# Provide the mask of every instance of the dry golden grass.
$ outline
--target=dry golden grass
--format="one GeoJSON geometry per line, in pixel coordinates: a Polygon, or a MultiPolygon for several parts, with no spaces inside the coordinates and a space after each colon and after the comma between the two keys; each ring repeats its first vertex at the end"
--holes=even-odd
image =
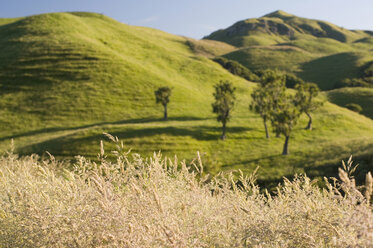
{"type": "Polygon", "coordinates": [[[214,178],[203,176],[203,168],[197,156],[196,163],[189,166],[174,159],[162,159],[159,153],[148,159],[124,151],[123,146],[116,138],[110,137],[118,144],[116,153],[117,159],[114,163],[107,161],[103,147],[99,156],[100,163],[91,162],[82,157],[78,157],[78,162],[72,165],[56,161],[52,156],[48,159],[41,159],[36,156],[30,156],[21,158],[11,153],[0,158],[0,247],[373,247],[373,215],[371,206],[368,201],[372,191],[372,179],[370,173],[367,177],[367,185],[361,188],[356,187],[353,179],[350,174],[352,162],[347,163],[345,170],[340,170],[340,180],[328,179],[328,189],[320,190],[307,176],[299,176],[293,181],[286,180],[278,187],[277,194],[260,193],[259,188],[254,184],[255,176],[239,176],[240,183],[236,183],[232,174],[220,175],[214,178]]]}

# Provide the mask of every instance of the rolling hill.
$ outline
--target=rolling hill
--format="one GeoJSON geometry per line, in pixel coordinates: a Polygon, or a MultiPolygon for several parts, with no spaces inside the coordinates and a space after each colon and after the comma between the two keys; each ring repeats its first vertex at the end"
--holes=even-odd
{"type": "Polygon", "coordinates": [[[257,44],[249,41],[253,40],[250,36],[263,36],[263,40],[271,41],[272,44],[278,44],[287,41],[321,38],[329,38],[344,43],[364,39],[362,38],[372,37],[370,32],[350,30],[345,29],[324,21],[314,20],[295,16],[280,10],[279,10],[258,18],[254,18],[240,21],[225,29],[216,31],[205,37],[206,39],[219,40],[238,47],[244,47],[254,45],[266,45],[261,43],[257,44]]]}
{"type": "Polygon", "coordinates": [[[238,49],[222,56],[238,61],[251,70],[278,69],[294,73],[305,80],[317,83],[321,89],[328,90],[333,89],[335,84],[346,78],[360,77],[363,69],[373,58],[372,31],[349,30],[324,21],[314,20],[295,16],[282,11],[276,11],[260,18],[254,18],[240,21],[225,29],[219,30],[205,37],[203,39],[222,41],[237,47],[238,49]]]}
{"type": "Polygon", "coordinates": [[[29,17],[0,27],[1,36],[0,41],[1,50],[0,59],[0,85],[2,94],[2,126],[10,128],[1,130],[2,134],[16,135],[20,130],[24,132],[38,128],[65,127],[111,121],[119,121],[131,119],[156,118],[160,107],[154,104],[153,93],[156,88],[162,85],[169,85],[175,88],[173,99],[177,106],[176,113],[183,113],[181,117],[192,117],[210,112],[199,109],[205,92],[212,93],[211,85],[220,79],[240,81],[241,85],[247,85],[244,81],[233,77],[205,58],[195,56],[186,43],[187,39],[150,29],[125,25],[98,14],[78,13],[56,13],[29,17]],[[22,121],[13,115],[15,111],[23,115],[22,121]]]}
{"type": "MultiPolygon", "coordinates": [[[[91,159],[98,158],[100,139],[105,139],[103,132],[110,133],[122,139],[127,148],[144,155],[150,155],[155,151],[160,151],[167,156],[177,155],[189,161],[196,157],[196,150],[201,152],[207,170],[213,174],[221,170],[241,169],[247,172],[260,165],[259,178],[263,180],[276,180],[285,175],[292,175],[296,172],[307,172],[311,177],[335,173],[340,161],[352,154],[363,157],[371,154],[373,147],[373,120],[328,102],[314,115],[315,129],[311,132],[303,129],[307,121],[306,117],[302,118],[290,141],[290,155],[285,157],[280,155],[283,143],[283,138],[265,139],[261,118],[248,110],[250,94],[255,84],[232,75],[216,63],[207,58],[237,52],[235,47],[216,41],[200,41],[173,35],[154,29],[126,25],[102,15],[93,13],[74,12],[69,13],[53,13],[9,20],[0,20],[0,85],[1,89],[0,106],[0,148],[2,152],[9,148],[10,140],[14,139],[16,151],[22,154],[50,152],[58,157],[73,159],[77,155],[84,155],[91,159]],[[224,142],[219,140],[220,126],[211,110],[213,85],[222,80],[230,80],[237,89],[237,104],[231,121],[228,125],[228,139],[224,142]],[[162,121],[162,107],[155,104],[154,90],[165,85],[172,87],[173,91],[169,108],[170,121],[162,121]]],[[[348,39],[360,39],[366,34],[352,32],[348,39]]],[[[291,48],[292,51],[314,55],[300,48],[291,48]]],[[[115,148],[113,144],[105,142],[105,150],[115,148]]],[[[287,46],[274,51],[282,52],[287,46]]]]}
{"type": "Polygon", "coordinates": [[[361,113],[362,114],[369,117],[369,118],[373,119],[373,88],[367,88],[357,87],[355,88],[344,88],[332,90],[325,93],[327,96],[329,101],[343,107],[350,103],[354,103],[360,105],[363,109],[361,113]]]}

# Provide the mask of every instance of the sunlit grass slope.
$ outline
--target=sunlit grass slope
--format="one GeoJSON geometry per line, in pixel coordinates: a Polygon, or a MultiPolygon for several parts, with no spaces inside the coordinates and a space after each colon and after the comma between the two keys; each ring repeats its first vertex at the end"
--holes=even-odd
{"type": "Polygon", "coordinates": [[[236,60],[245,66],[253,70],[272,69],[276,69],[295,72],[299,71],[299,67],[302,63],[307,62],[311,60],[316,57],[316,56],[302,49],[296,47],[290,46],[251,46],[253,47],[243,48],[225,55],[228,59],[236,60]]]}
{"type": "MultiPolygon", "coordinates": [[[[317,45],[315,43],[313,48],[308,48],[311,52],[298,47],[283,44],[274,46],[254,46],[240,49],[224,55],[224,57],[237,61],[248,68],[252,70],[277,69],[289,72],[295,73],[304,80],[317,83],[322,90],[328,90],[333,89],[336,84],[347,78],[359,78],[362,74],[362,69],[368,62],[373,60],[373,51],[358,51],[353,48],[346,45],[346,52],[331,53],[330,55],[321,55],[311,51],[316,49],[317,45]]],[[[324,46],[321,41],[318,47],[319,50],[327,49],[329,45],[324,46]]],[[[343,51],[343,46],[339,47],[335,46],[333,50],[343,51]]],[[[306,41],[303,45],[307,48],[306,41]]]]}
{"type": "MultiPolygon", "coordinates": [[[[191,161],[199,150],[205,161],[206,169],[214,173],[220,170],[239,169],[251,172],[257,165],[261,166],[259,177],[264,180],[278,179],[285,175],[292,175],[296,172],[307,172],[311,177],[335,172],[337,163],[351,154],[358,155],[369,154],[373,148],[373,120],[326,102],[323,108],[314,115],[315,129],[311,132],[303,130],[307,120],[303,116],[290,141],[290,155],[286,157],[280,156],[284,138],[264,139],[262,119],[248,110],[250,94],[254,84],[232,75],[215,63],[201,55],[190,46],[190,39],[168,34],[154,29],[125,25],[99,14],[85,13],[56,13],[35,16],[19,19],[0,26],[0,84],[1,88],[0,107],[0,147],[4,152],[13,137],[18,152],[27,153],[48,151],[57,156],[71,158],[79,154],[95,160],[100,139],[104,139],[103,132],[111,133],[123,139],[126,147],[145,155],[160,150],[167,156],[177,155],[191,161]],[[211,111],[213,85],[221,80],[231,80],[237,89],[237,102],[232,119],[228,126],[228,141],[219,141],[220,127],[211,111]],[[170,121],[161,121],[162,107],[155,104],[154,91],[158,86],[172,86],[173,92],[169,106],[170,121]]],[[[217,52],[233,48],[217,43],[199,43],[205,50],[217,52]]]]}
{"type": "Polygon", "coordinates": [[[238,22],[228,28],[217,31],[204,38],[207,39],[222,41],[240,48],[223,56],[239,62],[252,70],[277,69],[295,73],[303,79],[317,83],[321,89],[326,90],[332,89],[335,84],[346,78],[360,77],[363,64],[373,60],[373,39],[372,32],[364,31],[348,30],[327,22],[298,17],[282,11],[277,11],[259,18],[253,18],[238,22]]]}
{"type": "Polygon", "coordinates": [[[212,40],[198,40],[190,38],[187,38],[187,43],[192,51],[196,54],[199,55],[211,58],[214,57],[229,53],[237,49],[237,48],[226,43],[212,40]]]}
{"type": "MultiPolygon", "coordinates": [[[[15,140],[26,145],[20,150],[27,153],[48,151],[60,157],[71,157],[75,155],[83,154],[92,159],[98,158],[100,140],[107,140],[102,133],[109,132],[124,141],[125,147],[141,154],[150,155],[155,151],[162,151],[165,155],[172,157],[176,154],[181,158],[191,161],[195,157],[197,151],[201,152],[207,170],[213,174],[221,170],[240,169],[248,173],[260,165],[259,178],[263,180],[274,180],[279,179],[284,175],[305,172],[311,176],[332,175],[341,159],[345,159],[352,154],[356,156],[364,156],[373,152],[373,121],[346,109],[337,107],[326,102],[324,108],[314,115],[314,131],[303,130],[307,123],[307,119],[303,116],[293,133],[290,142],[290,156],[281,156],[284,139],[272,137],[268,141],[265,137],[262,121],[258,116],[247,111],[247,106],[244,101],[234,110],[232,120],[228,125],[228,140],[220,141],[220,125],[212,118],[191,120],[172,118],[167,122],[156,120],[150,120],[144,123],[119,123],[105,124],[68,130],[62,130],[54,132],[45,132],[28,137],[26,135],[15,140]],[[36,139],[41,142],[31,144],[36,139]]],[[[111,144],[107,142],[106,147],[108,151],[114,148],[111,144]]],[[[208,108],[208,104],[201,106],[208,108]]]]}
{"type": "Polygon", "coordinates": [[[0,131],[1,135],[13,135],[37,129],[62,127],[64,128],[109,121],[111,122],[136,119],[160,117],[160,107],[154,104],[154,91],[158,86],[167,85],[174,88],[172,99],[176,106],[169,111],[171,116],[186,117],[205,116],[210,114],[209,109],[199,107],[212,99],[212,85],[221,80],[233,80],[241,87],[249,83],[232,76],[214,63],[202,57],[198,57],[193,54],[183,38],[152,29],[125,25],[101,15],[84,13],[57,13],[29,17],[0,27],[0,80],[2,96],[0,100],[1,123],[4,128],[0,131]]]}

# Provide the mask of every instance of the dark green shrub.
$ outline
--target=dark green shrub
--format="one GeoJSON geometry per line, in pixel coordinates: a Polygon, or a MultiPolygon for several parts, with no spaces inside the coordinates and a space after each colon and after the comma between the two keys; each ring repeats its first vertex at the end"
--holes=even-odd
{"type": "Polygon", "coordinates": [[[285,74],[286,86],[288,88],[296,88],[294,87],[298,84],[302,84],[305,82],[302,79],[294,75],[294,74],[287,73],[285,74]]]}
{"type": "Polygon", "coordinates": [[[362,72],[360,77],[356,78],[349,78],[345,79],[340,82],[336,83],[333,88],[352,87],[373,87],[373,62],[369,62],[361,68],[362,72]]]}
{"type": "Polygon", "coordinates": [[[169,98],[170,98],[172,91],[172,89],[167,86],[165,86],[157,89],[154,93],[155,93],[156,101],[157,104],[160,103],[163,105],[164,109],[164,120],[167,120],[168,116],[167,111],[167,106],[170,100],[169,98]]]}
{"type": "Polygon", "coordinates": [[[373,76],[369,77],[365,77],[364,79],[367,83],[369,87],[373,87],[373,76]]]}
{"type": "Polygon", "coordinates": [[[221,82],[215,85],[214,84],[215,91],[213,94],[215,101],[212,105],[213,109],[213,113],[217,113],[217,121],[221,122],[222,124],[222,132],[221,139],[224,140],[226,139],[226,125],[229,120],[230,120],[231,116],[231,112],[235,104],[236,96],[235,97],[235,92],[236,88],[228,81],[221,81],[221,82]]]}
{"type": "Polygon", "coordinates": [[[305,83],[304,80],[291,73],[289,73],[282,71],[267,69],[265,70],[256,70],[255,73],[257,76],[262,77],[262,76],[270,71],[274,71],[275,73],[280,75],[284,75],[285,79],[285,86],[288,88],[295,88],[295,85],[305,83]]]}
{"type": "Polygon", "coordinates": [[[216,57],[218,58],[214,58],[213,61],[219,63],[222,67],[226,69],[231,73],[235,75],[239,76],[246,79],[247,80],[255,82],[259,82],[259,80],[260,80],[258,76],[247,68],[239,63],[235,61],[231,60],[221,57],[216,57]]]}
{"type": "Polygon", "coordinates": [[[361,78],[351,78],[353,79],[348,78],[343,80],[339,82],[338,82],[334,85],[334,89],[346,87],[371,87],[369,83],[363,79],[361,78]]]}
{"type": "Polygon", "coordinates": [[[345,107],[355,112],[359,113],[363,110],[361,106],[357,104],[353,103],[348,103],[350,104],[346,104],[345,107]]]}
{"type": "Polygon", "coordinates": [[[365,69],[364,70],[364,77],[373,77],[373,62],[371,62],[367,64],[365,69]]]}

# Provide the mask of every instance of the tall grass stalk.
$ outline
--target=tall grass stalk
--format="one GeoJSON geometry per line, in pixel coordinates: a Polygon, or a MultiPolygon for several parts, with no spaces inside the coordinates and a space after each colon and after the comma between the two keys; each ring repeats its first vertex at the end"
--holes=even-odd
{"type": "Polygon", "coordinates": [[[203,175],[201,161],[198,157],[192,167],[175,159],[162,158],[159,153],[150,158],[143,158],[138,155],[127,152],[117,138],[107,136],[117,143],[116,162],[106,160],[103,147],[99,155],[99,163],[92,162],[82,157],[77,157],[77,162],[73,164],[59,162],[51,156],[47,159],[42,159],[36,156],[18,157],[11,153],[0,158],[0,247],[373,247],[373,214],[369,201],[372,190],[371,175],[367,175],[367,183],[362,195],[346,171],[340,170],[341,180],[327,180],[328,189],[320,190],[307,176],[298,176],[292,181],[285,179],[282,185],[278,186],[276,194],[262,193],[255,183],[255,175],[250,176],[227,174],[220,174],[213,178],[203,175]]]}

